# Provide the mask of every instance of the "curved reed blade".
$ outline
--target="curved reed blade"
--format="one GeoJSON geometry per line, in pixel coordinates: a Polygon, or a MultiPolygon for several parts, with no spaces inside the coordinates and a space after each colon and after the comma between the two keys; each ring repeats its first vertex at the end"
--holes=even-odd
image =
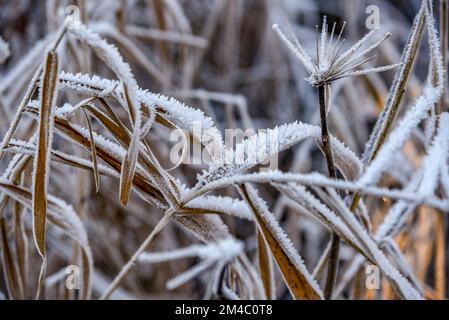
{"type": "Polygon", "coordinates": [[[54,118],[54,111],[57,95],[57,90],[59,71],[59,64],[57,52],[51,51],[47,55],[43,70],[40,88],[40,108],[38,130],[38,137],[36,154],[34,159],[33,186],[33,227],[35,243],[39,253],[44,260],[46,255],[45,242],[45,230],[47,210],[47,191],[50,169],[50,158],[53,135],[54,118]]]}

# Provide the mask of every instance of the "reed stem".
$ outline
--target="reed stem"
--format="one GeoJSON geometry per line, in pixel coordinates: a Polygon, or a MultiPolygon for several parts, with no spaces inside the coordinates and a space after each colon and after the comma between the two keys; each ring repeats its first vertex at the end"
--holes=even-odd
{"type": "MultiPolygon", "coordinates": [[[[326,95],[326,85],[320,85],[318,88],[319,104],[320,108],[321,128],[322,149],[325,156],[328,170],[328,174],[330,178],[336,178],[336,171],[333,159],[331,144],[327,122],[328,98],[326,95]]],[[[328,261],[328,266],[324,294],[325,299],[331,299],[332,294],[335,283],[338,267],[338,259],[340,243],[340,237],[332,232],[331,238],[330,249],[328,261]]]]}

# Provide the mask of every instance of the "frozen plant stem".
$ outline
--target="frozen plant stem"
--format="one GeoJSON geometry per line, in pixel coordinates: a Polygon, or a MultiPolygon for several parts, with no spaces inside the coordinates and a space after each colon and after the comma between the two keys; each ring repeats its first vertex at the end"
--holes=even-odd
{"type": "Polygon", "coordinates": [[[325,86],[329,86],[328,84],[318,85],[318,91],[320,111],[321,125],[321,133],[322,145],[323,151],[325,155],[328,171],[328,175],[332,178],[336,178],[336,172],[335,167],[333,161],[332,149],[331,149],[329,132],[327,124],[327,111],[329,107],[327,104],[328,98],[326,95],[327,90],[325,86]]]}
{"type": "Polygon", "coordinates": [[[332,233],[330,243],[330,249],[328,261],[328,265],[326,281],[325,285],[324,294],[325,299],[331,299],[336,279],[338,268],[338,261],[340,242],[340,237],[336,233],[332,233]]]}
{"type": "MultiPolygon", "coordinates": [[[[328,84],[323,84],[318,86],[318,93],[320,113],[321,123],[321,133],[322,147],[326,160],[329,178],[336,178],[336,171],[333,158],[329,133],[327,122],[327,112],[330,106],[327,105],[330,98],[326,96],[329,91],[325,86],[331,86],[328,84]]],[[[338,259],[340,242],[340,238],[334,233],[331,234],[331,245],[329,254],[327,274],[324,293],[325,299],[329,299],[331,298],[337,272],[338,264],[338,259]]]]}

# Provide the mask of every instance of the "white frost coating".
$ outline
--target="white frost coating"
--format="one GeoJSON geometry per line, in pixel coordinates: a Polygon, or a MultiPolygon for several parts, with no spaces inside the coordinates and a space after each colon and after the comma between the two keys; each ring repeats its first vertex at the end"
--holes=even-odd
{"type": "Polygon", "coordinates": [[[386,277],[390,278],[405,299],[415,300],[422,299],[421,293],[416,290],[411,284],[391,263],[386,257],[384,253],[380,250],[377,244],[367,232],[354,215],[347,207],[339,195],[332,189],[327,189],[335,201],[339,204],[340,212],[345,220],[354,232],[357,238],[365,245],[367,250],[373,258],[386,277]]]}
{"type": "MultiPolygon", "coordinates": [[[[402,228],[404,220],[413,212],[416,207],[416,205],[412,203],[407,203],[402,201],[398,201],[391,207],[386,216],[374,235],[374,239],[378,244],[388,237],[394,237],[397,233],[402,228]]],[[[351,279],[359,269],[365,259],[360,255],[355,258],[352,263],[344,274],[342,282],[346,279],[347,280],[351,279]]],[[[421,172],[417,172],[406,187],[404,188],[406,192],[410,192],[418,187],[421,176],[421,172]]],[[[340,292],[341,286],[335,291],[340,292]]]]}
{"type": "MultiPolygon", "coordinates": [[[[138,88],[137,93],[139,102],[143,103],[149,111],[153,110],[156,106],[161,108],[166,114],[169,119],[173,121],[182,128],[191,132],[195,124],[201,124],[202,129],[214,128],[214,124],[211,118],[205,116],[204,112],[196,108],[190,107],[172,97],[167,97],[161,94],[152,93],[148,90],[138,88]]],[[[119,83],[117,81],[81,73],[74,74],[66,72],[61,72],[60,77],[60,88],[67,88],[81,94],[87,94],[98,95],[102,92],[110,94],[119,83]]]]}
{"type": "MultiPolygon", "coordinates": [[[[122,163],[120,190],[120,199],[129,198],[122,193],[122,188],[125,184],[125,180],[132,180],[136,169],[139,150],[139,146],[141,127],[142,123],[141,110],[138,97],[138,87],[135,79],[128,64],[124,62],[122,57],[116,47],[103,40],[99,35],[91,31],[84,25],[78,21],[73,20],[73,17],[68,17],[66,25],[68,30],[72,32],[78,39],[93,48],[99,58],[103,60],[108,66],[118,77],[123,83],[124,88],[126,86],[127,97],[126,101],[128,105],[129,113],[134,115],[133,124],[134,124],[130,144],[122,163]]],[[[125,205],[128,203],[121,203],[125,205]]]]}
{"type": "MultiPolygon", "coordinates": [[[[398,201],[391,207],[383,221],[381,225],[379,226],[375,236],[376,241],[381,242],[386,236],[393,237],[401,230],[410,214],[412,214],[416,208],[417,205],[413,203],[409,203],[401,201],[398,201]]],[[[417,191],[423,183],[422,178],[423,174],[421,170],[416,173],[408,184],[404,189],[407,193],[415,194],[419,197],[428,197],[431,195],[425,195],[421,196],[417,191]]],[[[422,191],[426,192],[425,190],[422,191]]]]}
{"type": "MultiPolygon", "coordinates": [[[[122,146],[95,132],[92,132],[95,144],[100,146],[105,149],[105,151],[111,155],[120,158],[118,159],[123,159],[126,154],[126,150],[122,146]]],[[[75,123],[70,123],[70,126],[88,140],[90,140],[90,134],[89,130],[75,123]]],[[[62,135],[66,135],[62,132],[61,133],[62,135]]],[[[29,107],[33,107],[30,104],[29,107]]]]}
{"type": "MultiPolygon", "coordinates": [[[[189,132],[204,145],[211,155],[213,159],[219,159],[223,148],[223,138],[210,117],[205,116],[204,112],[198,109],[190,107],[172,97],[167,97],[163,95],[150,92],[149,90],[138,89],[137,93],[139,102],[143,104],[151,114],[156,107],[161,109],[165,117],[179,127],[189,132]],[[197,126],[202,130],[193,130],[197,126]]],[[[98,82],[94,83],[89,75],[65,73],[61,75],[61,88],[67,88],[75,91],[81,94],[89,94],[100,96],[109,92],[110,89],[118,84],[117,81],[101,78],[98,82]]],[[[115,90],[116,95],[122,96],[123,95],[115,90]]],[[[149,129],[148,126],[145,129],[146,133],[149,129]]]]}
{"type": "Polygon", "coordinates": [[[256,208],[261,217],[274,234],[287,255],[291,261],[306,279],[309,284],[322,299],[323,295],[319,286],[313,277],[309,272],[302,259],[299,255],[296,249],[293,244],[284,231],[280,226],[277,220],[269,210],[266,202],[261,198],[259,196],[255,188],[248,184],[246,188],[249,197],[256,208]]]}
{"type": "Polygon", "coordinates": [[[361,185],[353,182],[339,179],[331,179],[319,173],[301,174],[285,173],[278,171],[268,171],[256,173],[239,175],[238,174],[218,179],[207,184],[198,189],[196,188],[190,190],[184,196],[183,202],[187,203],[199,196],[233,184],[239,184],[247,182],[260,183],[271,183],[275,182],[282,183],[293,182],[313,186],[328,186],[334,188],[380,197],[388,197],[394,199],[400,199],[412,203],[421,205],[424,204],[437,208],[443,211],[449,210],[449,201],[439,199],[435,197],[428,197],[417,194],[415,191],[404,191],[396,189],[390,189],[382,187],[374,187],[361,185]]]}
{"type": "MultiPolygon", "coordinates": [[[[61,117],[64,118],[68,115],[72,113],[76,110],[75,106],[69,103],[63,103],[65,104],[61,107],[55,107],[55,111],[54,115],[57,117],[61,117]]],[[[39,109],[39,101],[37,100],[32,100],[28,102],[28,108],[29,108],[37,110],[39,109]]]]}
{"type": "MultiPolygon", "coordinates": [[[[4,151],[11,151],[15,153],[24,154],[34,156],[36,149],[36,145],[30,141],[26,141],[14,139],[10,140],[10,146],[4,151]]],[[[77,163],[93,169],[94,166],[92,160],[84,159],[74,155],[65,153],[57,150],[52,150],[53,155],[59,158],[77,163]]],[[[117,178],[119,176],[117,172],[110,168],[98,162],[97,166],[100,173],[106,175],[117,178]]]]}
{"type": "Polygon", "coordinates": [[[424,89],[422,94],[417,100],[412,108],[404,117],[396,129],[388,136],[387,140],[378,153],[376,157],[367,168],[363,176],[359,179],[359,183],[365,185],[377,183],[382,173],[390,168],[392,162],[391,157],[409,138],[413,130],[423,119],[427,117],[428,112],[440,98],[443,92],[444,86],[444,70],[443,66],[439,40],[435,28],[434,20],[432,15],[428,13],[426,8],[426,20],[429,39],[429,43],[432,60],[436,67],[437,84],[434,87],[431,82],[434,75],[432,66],[430,66],[428,83],[424,89]]]}
{"type": "MultiPolygon", "coordinates": [[[[447,168],[447,155],[448,141],[447,143],[449,118],[447,113],[442,113],[439,119],[440,122],[438,131],[430,148],[422,166],[422,172],[420,171],[415,174],[409,183],[404,189],[406,192],[413,193],[420,197],[428,197],[435,191],[435,179],[438,179],[438,167],[441,174],[445,173],[443,168],[447,168]],[[437,168],[433,168],[435,165],[437,168]]],[[[381,241],[388,236],[394,236],[400,230],[408,216],[413,212],[415,205],[399,201],[390,209],[382,224],[379,227],[375,237],[376,241],[381,241]]],[[[436,38],[436,34],[433,17],[426,12],[429,17],[427,24],[432,51],[438,49],[439,41],[435,45],[436,38]]],[[[437,68],[440,84],[441,82],[441,65],[438,61],[438,57],[433,57],[437,63],[437,68]]],[[[443,175],[441,179],[443,186],[447,183],[443,175]]],[[[439,51],[433,51],[434,54],[439,51]]]]}
{"type": "Polygon", "coordinates": [[[96,75],[91,75],[79,73],[74,74],[61,71],[60,75],[60,79],[59,87],[62,89],[67,88],[73,90],[75,90],[79,93],[89,96],[94,96],[103,97],[108,95],[112,93],[119,86],[119,82],[112,80],[102,78],[96,75]]]}
{"type": "MultiPolygon", "coordinates": [[[[336,64],[344,62],[349,56],[351,56],[361,48],[363,44],[369,40],[374,34],[377,31],[374,29],[372,29],[359,40],[351,47],[341,54],[337,60],[336,59],[336,64]]],[[[360,55],[354,55],[356,57],[360,55]]]]}
{"type": "Polygon", "coordinates": [[[317,39],[316,50],[316,62],[310,57],[303,48],[297,38],[293,35],[295,43],[293,43],[282,33],[277,24],[273,24],[273,29],[288,48],[294,53],[306,70],[308,74],[307,81],[314,86],[319,86],[332,83],[332,81],[351,76],[355,76],[372,72],[382,72],[397,67],[396,64],[374,68],[366,69],[354,72],[354,70],[370,60],[370,59],[363,60],[363,56],[377,48],[383,41],[389,37],[389,33],[381,40],[375,42],[362,51],[361,49],[369,40],[376,30],[372,30],[361,39],[340,55],[339,53],[344,41],[340,39],[345,23],[343,26],[335,42],[333,43],[334,27],[328,42],[327,38],[328,30],[327,17],[324,15],[321,29],[320,40],[317,39]]]}
{"type": "MultiPolygon", "coordinates": [[[[387,118],[392,115],[392,113],[394,97],[400,90],[399,86],[403,83],[407,74],[405,66],[396,73],[396,75],[387,98],[387,102],[385,108],[379,116],[367,142],[362,157],[363,164],[367,164],[369,161],[380,133],[384,128],[387,118]]],[[[423,19],[425,5],[423,2],[417,15],[415,16],[406,47],[403,52],[401,60],[407,64],[412,64],[413,52],[417,43],[419,43],[420,33],[420,20],[423,19]]]]}
{"type": "Polygon", "coordinates": [[[53,215],[56,220],[64,226],[64,230],[73,238],[80,244],[84,247],[88,248],[88,239],[87,234],[79,217],[76,213],[72,206],[61,199],[50,195],[48,196],[50,211],[53,211],[53,215]],[[55,207],[52,203],[56,204],[55,207]]]}
{"type": "Polygon", "coordinates": [[[344,76],[355,76],[364,75],[370,73],[377,73],[387,71],[395,68],[401,65],[403,63],[396,63],[398,64],[393,64],[377,67],[369,68],[367,69],[350,72],[344,74],[344,76]]]}
{"type": "Polygon", "coordinates": [[[225,265],[244,252],[244,248],[243,243],[232,238],[227,238],[217,242],[200,245],[192,245],[188,247],[167,252],[151,253],[142,253],[138,260],[139,262],[150,263],[155,263],[181,259],[189,257],[198,257],[203,261],[168,281],[166,285],[169,290],[176,288],[197,276],[201,273],[215,264],[220,271],[225,265]]]}
{"type": "MultiPolygon", "coordinates": [[[[105,149],[105,151],[111,155],[116,156],[120,159],[122,159],[126,156],[126,151],[123,147],[116,143],[95,132],[92,132],[95,143],[95,144],[100,146],[105,149]]],[[[74,123],[71,123],[71,126],[82,135],[87,139],[90,140],[90,132],[86,128],[74,123]]]]}
{"type": "Polygon", "coordinates": [[[277,33],[280,38],[284,43],[297,57],[304,66],[308,73],[312,73],[314,70],[314,66],[311,57],[306,54],[303,48],[299,43],[300,42],[296,42],[296,46],[289,40],[287,38],[280,29],[278,25],[279,24],[273,24],[272,29],[277,33]]]}
{"type": "MultiPolygon", "coordinates": [[[[96,145],[100,146],[109,154],[120,159],[124,158],[126,154],[126,150],[123,147],[107,138],[93,131],[93,135],[94,139],[96,145]]],[[[85,138],[90,141],[90,133],[88,129],[79,125],[75,123],[70,122],[70,126],[85,138]]],[[[70,106],[67,103],[60,112],[55,114],[55,115],[60,117],[65,111],[71,110],[70,106]]],[[[34,109],[36,108],[34,101],[28,105],[29,108],[34,109]]],[[[62,131],[60,135],[65,135],[62,131]]],[[[56,108],[57,110],[61,108],[56,108]]]]}
{"type": "Polygon", "coordinates": [[[139,260],[140,262],[155,263],[191,257],[198,257],[204,260],[227,263],[243,252],[243,243],[232,238],[227,238],[217,242],[200,245],[195,244],[188,247],[171,251],[155,253],[144,253],[140,255],[139,260]]]}
{"type": "Polygon", "coordinates": [[[132,104],[136,110],[136,126],[138,129],[137,123],[140,119],[140,111],[137,94],[138,87],[129,65],[124,61],[117,48],[103,39],[97,34],[91,31],[84,25],[78,21],[74,21],[73,18],[69,17],[66,25],[68,30],[74,34],[78,39],[91,47],[95,51],[98,56],[118,77],[128,87],[130,99],[132,104]]]}
{"type": "Polygon", "coordinates": [[[363,249],[358,240],[354,237],[353,232],[349,229],[341,218],[339,217],[332,211],[315,197],[302,186],[297,184],[290,183],[287,185],[281,185],[279,184],[275,186],[293,200],[297,202],[306,207],[310,205],[316,209],[319,213],[325,219],[329,222],[346,237],[353,243],[359,247],[363,249]]]}
{"type": "Polygon", "coordinates": [[[164,95],[152,93],[147,90],[139,90],[139,98],[142,103],[149,108],[155,107],[161,107],[166,113],[167,118],[182,128],[190,133],[204,145],[213,159],[219,159],[222,153],[223,148],[223,140],[221,134],[214,125],[213,121],[210,117],[206,117],[204,113],[200,110],[195,108],[189,107],[174,98],[164,96],[164,95]],[[193,130],[198,127],[201,130],[193,130]]]}
{"type": "MultiPolygon", "coordinates": [[[[377,242],[383,241],[387,237],[394,236],[394,234],[400,230],[403,225],[403,221],[414,211],[415,205],[405,203],[399,200],[390,210],[376,233],[375,238],[377,242]]],[[[417,17],[423,14],[425,9],[427,28],[429,35],[429,41],[432,57],[437,67],[439,86],[442,84],[442,78],[441,59],[439,51],[439,41],[437,41],[434,18],[428,11],[426,3],[423,3],[417,17]]],[[[359,255],[353,262],[344,275],[344,279],[351,279],[359,269],[363,262],[363,258],[359,255]]],[[[447,196],[449,193],[449,180],[448,165],[443,165],[440,170],[442,184],[447,196]]],[[[405,189],[408,193],[413,193],[419,186],[421,179],[421,172],[417,172],[405,189]]],[[[412,29],[411,38],[416,38],[418,35],[418,19],[416,18],[412,29]]],[[[374,135],[372,135],[366,149],[364,156],[364,161],[369,156],[369,152],[372,148],[374,135]]],[[[404,57],[409,56],[409,52],[414,49],[408,44],[404,57]]],[[[384,121],[382,120],[376,124],[377,132],[380,128],[380,123],[384,121]]],[[[400,79],[396,79],[394,84],[397,86],[400,79]]],[[[336,292],[341,292],[342,288],[340,285],[336,292]]],[[[413,43],[413,40],[408,42],[413,43]]],[[[447,209],[442,210],[447,212],[447,209]]]]}
{"type": "Polygon", "coordinates": [[[168,290],[172,290],[178,287],[194,278],[213,266],[213,262],[206,260],[194,266],[186,271],[171,279],[166,283],[166,287],[168,290]]]}
{"type": "MultiPolygon", "coordinates": [[[[209,165],[209,169],[197,177],[200,185],[222,178],[239,174],[261,163],[268,161],[271,156],[275,156],[279,153],[289,148],[307,138],[312,137],[319,141],[321,138],[321,130],[319,126],[296,122],[261,131],[237,144],[234,150],[225,150],[222,158],[215,161],[209,165]]],[[[336,158],[340,157],[346,161],[337,161],[337,166],[344,173],[348,172],[344,168],[350,158],[351,164],[356,172],[360,172],[362,167],[361,162],[354,153],[335,137],[331,136],[331,144],[336,158]]]]}
{"type": "Polygon", "coordinates": [[[441,90],[433,88],[426,87],[422,96],[418,98],[415,104],[410,111],[409,110],[398,126],[389,136],[387,140],[378,153],[376,157],[366,169],[365,173],[359,178],[359,183],[363,185],[376,184],[382,173],[389,169],[393,162],[391,160],[392,155],[399,150],[409,138],[412,132],[421,121],[426,117],[429,110],[438,100],[441,94],[441,90]]]}
{"type": "Polygon", "coordinates": [[[205,116],[205,115],[201,110],[187,106],[183,103],[179,101],[174,98],[165,96],[161,94],[156,94],[151,92],[147,90],[139,90],[139,95],[143,103],[149,106],[155,105],[163,107],[169,114],[169,118],[173,118],[181,123],[183,128],[190,130],[193,130],[192,126],[197,122],[200,123],[203,129],[208,129],[214,126],[214,124],[211,118],[205,116]]]}
{"type": "Polygon", "coordinates": [[[12,156],[11,162],[10,160],[5,170],[1,176],[1,179],[8,179],[8,177],[17,164],[22,158],[23,157],[19,154],[12,156]]]}
{"type": "Polygon", "coordinates": [[[415,288],[421,292],[423,291],[422,287],[416,277],[413,271],[406,258],[402,253],[395,241],[391,237],[384,240],[386,248],[394,258],[394,261],[398,264],[399,268],[404,274],[412,283],[415,288]]]}
{"type": "Polygon", "coordinates": [[[449,114],[445,112],[440,115],[439,121],[438,130],[426,157],[425,158],[422,166],[423,174],[422,180],[417,192],[422,195],[427,196],[433,195],[437,185],[440,172],[443,167],[447,165],[449,144],[449,114]]]}
{"type": "Polygon", "coordinates": [[[76,107],[69,103],[64,103],[64,104],[62,107],[56,108],[55,115],[58,117],[66,117],[76,111],[76,107]]]}
{"type": "Polygon", "coordinates": [[[246,219],[251,221],[254,220],[253,216],[248,207],[244,201],[228,197],[220,196],[205,196],[194,199],[185,208],[195,208],[199,209],[223,212],[238,218],[246,219]]]}
{"type": "Polygon", "coordinates": [[[3,149],[6,151],[11,151],[15,153],[18,153],[30,155],[34,156],[35,154],[36,148],[36,144],[34,143],[16,139],[11,139],[8,148],[3,149]]]}
{"type": "MultiPolygon", "coordinates": [[[[326,54],[325,48],[326,50],[327,40],[328,27],[327,22],[327,16],[323,16],[322,23],[320,38],[319,51],[320,58],[324,58],[326,57],[325,52],[326,54]]],[[[319,70],[324,69],[329,66],[325,64],[330,62],[329,61],[328,59],[319,59],[320,64],[319,66],[319,70]]]]}

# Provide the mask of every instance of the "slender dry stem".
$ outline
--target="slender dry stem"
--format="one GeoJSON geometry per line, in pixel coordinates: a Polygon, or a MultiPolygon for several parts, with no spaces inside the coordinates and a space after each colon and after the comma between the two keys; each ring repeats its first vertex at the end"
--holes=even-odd
{"type": "MultiPolygon", "coordinates": [[[[328,172],[330,178],[336,178],[336,171],[334,163],[328,127],[327,120],[327,112],[329,107],[325,103],[330,100],[326,96],[326,85],[320,85],[318,88],[319,104],[320,108],[321,128],[321,135],[322,147],[326,160],[328,172]]],[[[331,233],[331,245],[329,253],[327,274],[325,287],[324,291],[324,295],[327,300],[331,298],[336,278],[338,267],[338,259],[340,242],[340,238],[335,233],[331,233]]]]}

